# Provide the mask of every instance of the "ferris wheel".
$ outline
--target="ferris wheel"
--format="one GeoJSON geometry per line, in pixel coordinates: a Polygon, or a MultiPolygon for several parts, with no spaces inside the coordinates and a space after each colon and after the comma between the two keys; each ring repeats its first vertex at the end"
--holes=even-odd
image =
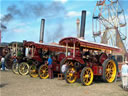
{"type": "Polygon", "coordinates": [[[124,43],[124,45],[126,44],[127,34],[127,25],[125,16],[124,11],[120,5],[119,0],[101,0],[97,1],[96,7],[95,7],[92,19],[92,23],[93,35],[95,42],[97,42],[104,43],[109,45],[116,46],[119,39],[124,43]]]}

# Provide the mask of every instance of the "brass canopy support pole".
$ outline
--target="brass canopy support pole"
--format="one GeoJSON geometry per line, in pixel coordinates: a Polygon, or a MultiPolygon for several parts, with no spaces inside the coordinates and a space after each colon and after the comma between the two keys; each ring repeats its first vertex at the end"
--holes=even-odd
{"type": "Polygon", "coordinates": [[[68,55],[68,43],[66,43],[66,58],[68,55]]]}
{"type": "Polygon", "coordinates": [[[74,44],[74,48],[73,53],[73,57],[75,57],[75,42],[74,44]]]}
{"type": "Polygon", "coordinates": [[[34,55],[34,49],[32,45],[32,58],[34,55]]]}
{"type": "Polygon", "coordinates": [[[28,50],[27,54],[28,58],[30,55],[29,53],[30,49],[28,45],[28,50]]]}

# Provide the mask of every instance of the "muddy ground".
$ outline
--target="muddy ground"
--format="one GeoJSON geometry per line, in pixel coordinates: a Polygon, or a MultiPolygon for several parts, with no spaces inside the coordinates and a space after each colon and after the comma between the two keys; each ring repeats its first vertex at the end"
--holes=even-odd
{"type": "Polygon", "coordinates": [[[44,79],[44,80],[37,78],[32,78],[27,75],[28,76],[23,76],[14,74],[11,70],[7,70],[9,71],[0,71],[0,96],[128,96],[128,91],[124,91],[121,86],[121,82],[120,81],[112,83],[96,82],[95,82],[90,86],[82,86],[81,83],[68,84],[64,81],[66,80],[58,80],[57,78],[51,79],[53,80],[48,79],[44,79]]]}

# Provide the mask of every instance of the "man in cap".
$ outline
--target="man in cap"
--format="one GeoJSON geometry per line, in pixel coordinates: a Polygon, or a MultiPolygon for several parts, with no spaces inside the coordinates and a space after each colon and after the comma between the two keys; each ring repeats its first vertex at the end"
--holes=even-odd
{"type": "Polygon", "coordinates": [[[125,61],[125,64],[122,65],[121,73],[122,79],[122,85],[125,90],[127,89],[128,83],[128,61],[125,61]]]}

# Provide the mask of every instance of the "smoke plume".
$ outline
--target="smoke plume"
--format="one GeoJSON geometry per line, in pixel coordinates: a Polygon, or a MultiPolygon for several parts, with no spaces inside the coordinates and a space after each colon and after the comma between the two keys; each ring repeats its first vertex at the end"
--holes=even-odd
{"type": "Polygon", "coordinates": [[[7,29],[7,27],[5,25],[1,24],[1,28],[3,29],[7,29]]]}
{"type": "Polygon", "coordinates": [[[34,4],[32,3],[24,3],[22,4],[22,8],[16,5],[12,5],[8,6],[8,8],[6,9],[8,13],[4,15],[2,19],[0,20],[3,22],[7,22],[11,21],[11,20],[16,18],[17,17],[22,20],[23,19],[31,19],[41,17],[46,17],[44,18],[57,16],[57,14],[63,14],[65,12],[65,8],[63,6],[60,2],[52,2],[49,6],[45,6],[42,2],[39,2],[34,4]]]}
{"type": "Polygon", "coordinates": [[[61,24],[58,24],[56,30],[53,31],[52,29],[46,31],[46,35],[45,36],[47,40],[47,42],[54,42],[60,40],[64,35],[64,30],[62,22],[61,24]],[[51,32],[52,32],[52,33],[51,34],[51,32]]]}
{"type": "MultiPolygon", "coordinates": [[[[28,2],[27,3],[25,2],[19,2],[22,3],[20,7],[18,4],[18,6],[14,4],[13,5],[9,5],[6,10],[7,12],[7,14],[6,14],[2,17],[0,21],[1,21],[1,27],[5,29],[7,29],[7,26],[9,26],[9,22],[11,22],[11,20],[15,20],[17,19],[22,21],[29,20],[33,20],[39,18],[45,18],[46,20],[50,18],[52,18],[53,21],[57,16],[62,16],[61,18],[62,20],[64,16],[66,11],[62,3],[58,2],[53,2],[50,4],[46,6],[47,5],[43,4],[43,2],[32,3],[28,2]]],[[[52,31],[52,37],[55,38],[62,37],[63,32],[62,34],[61,31],[62,33],[63,26],[62,24],[58,24],[58,26],[56,30],[54,31],[52,31]]],[[[56,39],[49,40],[51,39],[49,35],[46,35],[47,41],[52,41],[56,39]]],[[[60,18],[59,19],[61,22],[60,18]]],[[[62,21],[61,23],[63,23],[62,21]]],[[[50,30],[52,30],[51,28],[50,30]]]]}

